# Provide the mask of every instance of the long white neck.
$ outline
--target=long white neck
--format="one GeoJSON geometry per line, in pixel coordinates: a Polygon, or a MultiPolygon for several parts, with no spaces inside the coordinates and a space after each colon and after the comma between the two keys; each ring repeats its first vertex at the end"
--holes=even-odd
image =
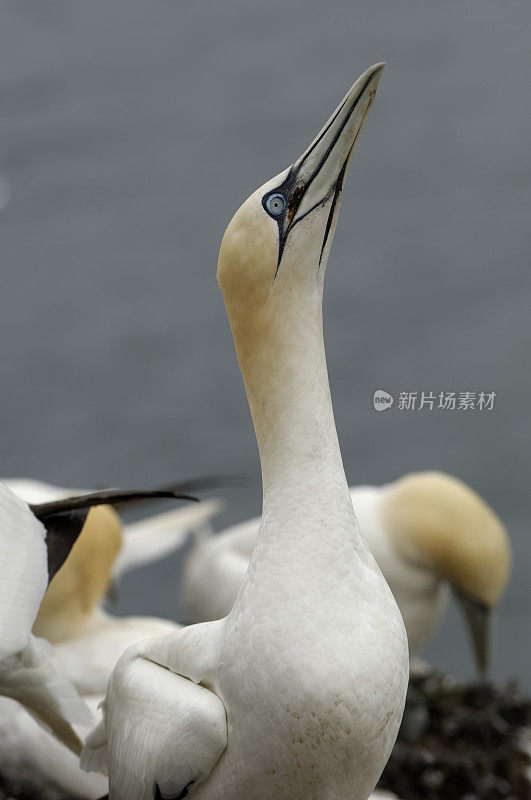
{"type": "Polygon", "coordinates": [[[320,544],[328,548],[337,537],[358,535],[339,447],[332,408],[323,339],[321,300],[322,285],[317,280],[313,288],[295,297],[281,288],[275,301],[275,314],[268,317],[258,336],[253,337],[254,345],[252,355],[238,349],[260,453],[263,482],[263,536],[283,538],[288,532],[306,543],[312,532],[321,540],[320,544]]]}
{"type": "Polygon", "coordinates": [[[290,346],[280,350],[266,388],[266,396],[253,397],[252,405],[262,469],[265,513],[278,495],[282,496],[287,492],[320,494],[319,485],[332,479],[346,489],[346,481],[338,442],[331,401],[322,330],[321,314],[299,321],[300,325],[290,331],[290,346]]]}

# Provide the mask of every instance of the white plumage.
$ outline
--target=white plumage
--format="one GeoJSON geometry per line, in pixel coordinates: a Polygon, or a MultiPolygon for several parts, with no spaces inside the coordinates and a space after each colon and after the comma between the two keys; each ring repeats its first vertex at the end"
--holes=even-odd
{"type": "MultiPolygon", "coordinates": [[[[403,615],[411,654],[417,654],[432,637],[446,611],[450,586],[493,608],[501,597],[507,581],[510,551],[505,528],[493,510],[469,487],[457,479],[440,472],[411,473],[388,485],[351,487],[351,497],[361,531],[389,585],[403,615]]],[[[251,554],[257,540],[260,521],[258,516],[233,526],[216,535],[198,537],[183,566],[182,598],[191,619],[196,622],[221,618],[230,610],[246,572],[251,554]]]]}
{"type": "Polygon", "coordinates": [[[52,731],[57,738],[75,752],[80,751],[80,741],[73,727],[75,723],[90,725],[90,713],[72,685],[59,673],[53,659],[53,650],[49,643],[32,635],[31,631],[48,579],[47,572],[46,531],[25,502],[0,483],[0,563],[2,567],[2,579],[0,583],[0,694],[17,701],[43,725],[52,731]]]}
{"type": "MultiPolygon", "coordinates": [[[[108,782],[106,776],[96,773],[85,773],[80,769],[79,756],[75,754],[39,725],[35,721],[19,704],[2,696],[0,700],[0,773],[4,779],[21,788],[29,794],[34,794],[41,800],[96,800],[108,791],[108,782]]],[[[101,695],[94,697],[84,695],[83,699],[96,719],[101,695]]],[[[81,735],[86,735],[87,727],[77,729],[81,735]]]]}
{"type": "MultiPolygon", "coordinates": [[[[214,500],[164,512],[122,527],[118,516],[111,509],[99,508],[91,510],[85,526],[69,558],[54,579],[38,614],[39,606],[47,583],[45,531],[24,503],[20,506],[28,511],[28,519],[40,536],[36,538],[32,528],[24,527],[11,508],[6,518],[13,530],[3,525],[4,535],[0,543],[5,559],[14,558],[10,535],[24,540],[25,548],[14,552],[17,556],[24,553],[24,559],[14,565],[11,559],[2,584],[3,596],[19,609],[18,616],[3,614],[3,646],[17,646],[24,641],[37,616],[36,628],[54,643],[54,669],[50,665],[51,646],[45,639],[32,636],[23,654],[25,664],[18,655],[17,672],[10,672],[20,690],[23,675],[29,675],[29,660],[39,658],[39,681],[33,684],[32,691],[47,692],[50,680],[62,689],[59,697],[66,703],[71,697],[65,693],[66,680],[59,683],[56,670],[73,684],[93,711],[103,698],[112,669],[125,649],[142,639],[179,630],[180,626],[171,620],[136,616],[121,618],[111,615],[102,608],[101,602],[110,584],[126,572],[157,559],[184,542],[192,530],[206,528],[209,519],[219,508],[219,502],[214,500]],[[13,595],[13,587],[20,587],[19,597],[13,595]]],[[[64,797],[88,800],[99,797],[107,791],[107,778],[94,773],[88,774],[80,769],[79,758],[39,725],[17,703],[1,698],[0,703],[0,772],[7,778],[49,800],[64,797]]],[[[18,496],[31,503],[44,503],[84,492],[26,479],[12,479],[5,482],[18,496]]],[[[92,720],[86,711],[84,734],[92,720]]],[[[10,494],[16,508],[23,502],[10,494]]]]}
{"type": "MultiPolygon", "coordinates": [[[[448,597],[448,585],[432,569],[406,561],[396,549],[379,511],[382,493],[380,487],[351,487],[351,494],[357,519],[364,537],[387,581],[400,608],[406,628],[411,653],[415,654],[429,640],[446,608],[448,597]]],[[[186,609],[192,621],[197,622],[222,618],[230,611],[247,570],[250,557],[257,540],[260,518],[256,517],[244,521],[214,535],[197,539],[186,558],[183,568],[182,597],[186,609]]]]}

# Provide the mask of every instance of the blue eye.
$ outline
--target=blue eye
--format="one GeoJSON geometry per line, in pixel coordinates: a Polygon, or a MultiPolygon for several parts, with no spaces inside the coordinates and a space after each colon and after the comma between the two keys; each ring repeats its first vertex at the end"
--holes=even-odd
{"type": "Polygon", "coordinates": [[[284,210],[286,205],[286,200],[284,196],[280,193],[276,193],[269,196],[266,201],[266,207],[268,211],[272,216],[276,217],[280,215],[284,210]]]}

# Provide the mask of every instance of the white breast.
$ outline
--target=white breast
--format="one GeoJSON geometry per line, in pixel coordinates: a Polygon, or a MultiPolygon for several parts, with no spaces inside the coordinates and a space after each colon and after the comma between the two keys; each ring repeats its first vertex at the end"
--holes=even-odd
{"type": "MultiPolygon", "coordinates": [[[[449,590],[447,584],[431,571],[407,561],[397,551],[385,526],[380,510],[381,487],[364,486],[351,488],[351,496],[361,532],[392,591],[404,619],[411,653],[415,654],[429,641],[438,625],[447,605],[449,590]]],[[[200,539],[190,552],[183,566],[182,598],[193,622],[221,618],[229,612],[246,572],[250,556],[257,540],[260,518],[252,518],[229,528],[214,536],[200,539]]]]}

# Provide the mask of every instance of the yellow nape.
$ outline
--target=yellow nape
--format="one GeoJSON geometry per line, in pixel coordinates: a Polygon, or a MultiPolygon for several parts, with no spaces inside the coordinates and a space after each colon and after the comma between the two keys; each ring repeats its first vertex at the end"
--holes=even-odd
{"type": "Polygon", "coordinates": [[[273,285],[278,259],[278,225],[264,213],[256,192],[241,206],[228,225],[221,243],[217,271],[218,282],[223,294],[231,326],[239,328],[253,322],[254,315],[266,303],[273,285]]]}
{"type": "Polygon", "coordinates": [[[388,486],[383,500],[383,512],[386,524],[393,537],[396,547],[403,556],[432,569],[468,596],[491,607],[498,603],[506,587],[511,567],[511,550],[506,528],[493,510],[478,494],[460,480],[444,473],[435,471],[409,474],[388,486]]]}
{"type": "Polygon", "coordinates": [[[107,592],[111,581],[112,567],[116,557],[122,546],[122,522],[116,511],[110,506],[91,507],[83,528],[66,561],[51,581],[44,596],[34,625],[33,632],[54,642],[67,638],[77,633],[107,592]]]}
{"type": "MultiPolygon", "coordinates": [[[[277,224],[263,210],[261,203],[262,190],[257,190],[238,210],[227,227],[221,243],[217,273],[218,282],[222,291],[231,329],[235,343],[238,361],[245,381],[248,395],[261,383],[267,370],[267,359],[271,349],[278,346],[278,332],[274,321],[282,318],[277,306],[283,294],[275,291],[275,278],[278,262],[279,237],[277,224]]],[[[248,399],[252,407],[252,396],[248,399]]]]}

